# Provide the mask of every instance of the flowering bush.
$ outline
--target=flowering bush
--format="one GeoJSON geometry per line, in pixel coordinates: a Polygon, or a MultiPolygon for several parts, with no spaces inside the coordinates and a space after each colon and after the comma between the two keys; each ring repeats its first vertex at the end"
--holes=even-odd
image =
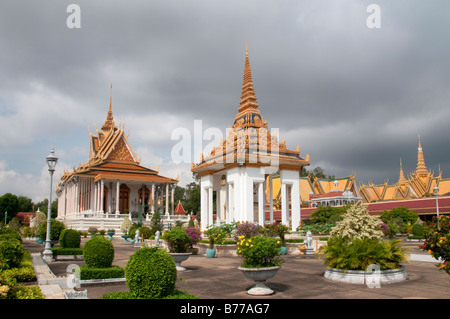
{"type": "Polygon", "coordinates": [[[279,243],[281,243],[272,237],[256,236],[250,238],[246,238],[246,237],[242,235],[238,238],[237,247],[237,254],[243,257],[244,261],[241,267],[250,268],[272,267],[280,265],[282,261],[279,257],[280,252],[279,243]]]}
{"type": "Polygon", "coordinates": [[[184,230],[190,238],[191,239],[190,246],[194,245],[194,244],[198,243],[198,241],[202,239],[202,235],[201,231],[197,228],[192,226],[184,229],[184,230]]]}
{"type": "Polygon", "coordinates": [[[280,223],[272,223],[274,224],[269,224],[264,226],[264,234],[265,234],[272,237],[277,236],[280,238],[280,243],[282,246],[285,245],[285,235],[290,233],[289,227],[280,223]]]}
{"type": "Polygon", "coordinates": [[[212,226],[207,230],[203,233],[208,237],[210,248],[210,249],[214,249],[214,244],[223,244],[226,239],[227,239],[228,235],[228,234],[225,230],[220,227],[216,226],[212,226]]]}
{"type": "Polygon", "coordinates": [[[261,228],[257,223],[253,223],[246,221],[238,224],[234,232],[234,236],[237,241],[240,236],[244,236],[245,238],[249,238],[260,234],[262,229],[261,228]]]}
{"type": "Polygon", "coordinates": [[[450,216],[441,215],[437,221],[435,217],[433,219],[434,223],[425,228],[424,232],[425,238],[425,242],[421,249],[429,252],[435,259],[440,259],[440,263],[436,265],[441,270],[445,270],[450,276],[450,263],[449,265],[450,257],[450,216]]]}
{"type": "Polygon", "coordinates": [[[351,240],[355,238],[364,239],[364,238],[379,239],[383,234],[381,230],[380,221],[378,217],[369,215],[367,208],[367,205],[364,205],[360,202],[359,202],[349,207],[347,211],[343,216],[343,220],[337,223],[330,233],[330,236],[339,236],[345,239],[351,240]]]}

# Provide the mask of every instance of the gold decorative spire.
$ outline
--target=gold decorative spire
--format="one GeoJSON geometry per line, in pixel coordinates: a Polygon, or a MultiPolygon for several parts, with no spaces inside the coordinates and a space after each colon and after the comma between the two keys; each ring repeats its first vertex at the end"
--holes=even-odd
{"type": "Polygon", "coordinates": [[[251,74],[251,70],[249,61],[247,43],[246,45],[246,52],[244,72],[242,90],[240,105],[238,111],[241,112],[247,109],[251,108],[255,109],[258,108],[258,104],[256,100],[256,96],[254,90],[252,78],[251,74]]]}
{"type": "Polygon", "coordinates": [[[405,185],[406,183],[406,179],[405,179],[402,167],[402,161],[400,157],[400,174],[398,184],[401,185],[405,185]]]}
{"type": "Polygon", "coordinates": [[[108,131],[112,130],[116,131],[117,130],[117,126],[116,128],[113,118],[112,109],[112,83],[111,85],[110,102],[109,109],[106,120],[102,127],[101,126],[102,131],[108,131]]]}
{"type": "Polygon", "coordinates": [[[420,133],[418,136],[418,151],[417,162],[416,175],[421,176],[426,176],[429,174],[426,168],[423,152],[420,139],[420,133]]]}

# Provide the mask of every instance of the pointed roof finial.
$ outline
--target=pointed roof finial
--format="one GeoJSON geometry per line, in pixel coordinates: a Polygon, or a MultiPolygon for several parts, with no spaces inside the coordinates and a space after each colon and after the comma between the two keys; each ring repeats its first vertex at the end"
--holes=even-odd
{"type": "Polygon", "coordinates": [[[407,184],[406,183],[406,179],[405,179],[402,167],[402,161],[400,157],[400,172],[398,184],[401,185],[407,184]]]}
{"type": "Polygon", "coordinates": [[[112,107],[112,83],[111,83],[110,102],[109,108],[105,122],[102,127],[101,126],[102,131],[109,131],[111,130],[115,131],[118,129],[115,125],[113,118],[112,107]]]}
{"type": "Polygon", "coordinates": [[[423,150],[421,144],[420,138],[420,134],[418,134],[418,153],[417,160],[416,175],[421,176],[426,176],[429,174],[426,167],[424,159],[423,150]]]}
{"type": "Polygon", "coordinates": [[[256,100],[256,96],[254,90],[249,59],[247,41],[246,43],[246,50],[245,63],[243,81],[241,97],[240,105],[237,111],[241,112],[249,108],[253,108],[254,109],[258,108],[258,104],[256,100]]]}

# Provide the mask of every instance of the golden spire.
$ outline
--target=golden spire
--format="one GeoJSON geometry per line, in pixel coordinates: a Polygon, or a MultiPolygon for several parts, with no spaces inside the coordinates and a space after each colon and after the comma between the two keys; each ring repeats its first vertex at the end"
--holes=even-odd
{"type": "Polygon", "coordinates": [[[112,129],[115,131],[117,130],[117,126],[116,128],[113,118],[112,109],[112,82],[111,85],[110,102],[109,109],[106,120],[102,127],[101,126],[102,131],[108,131],[112,129]]]}
{"type": "Polygon", "coordinates": [[[423,152],[420,139],[420,133],[418,136],[418,151],[417,162],[416,175],[421,176],[427,176],[428,174],[425,163],[424,158],[423,152]]]}
{"type": "Polygon", "coordinates": [[[251,70],[249,61],[247,43],[246,44],[246,52],[244,72],[242,90],[240,105],[238,111],[241,112],[249,108],[253,108],[254,109],[258,108],[258,104],[256,101],[256,96],[254,90],[252,78],[251,74],[251,70]]]}
{"type": "Polygon", "coordinates": [[[406,183],[406,179],[405,179],[402,167],[402,161],[400,157],[400,174],[398,184],[401,185],[405,185],[406,183]]]}

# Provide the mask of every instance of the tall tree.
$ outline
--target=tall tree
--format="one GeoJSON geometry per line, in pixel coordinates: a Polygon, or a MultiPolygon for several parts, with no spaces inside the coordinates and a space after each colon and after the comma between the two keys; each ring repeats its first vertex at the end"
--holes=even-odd
{"type": "Polygon", "coordinates": [[[5,222],[5,215],[7,211],[7,219],[6,223],[16,216],[16,215],[19,211],[19,202],[17,196],[10,193],[7,193],[0,197],[0,220],[1,222],[5,222]]]}
{"type": "Polygon", "coordinates": [[[19,210],[19,212],[33,212],[33,203],[31,198],[24,196],[20,195],[22,196],[18,196],[19,210]]]}
{"type": "Polygon", "coordinates": [[[190,184],[186,185],[185,192],[186,201],[185,205],[183,205],[186,211],[190,213],[192,211],[194,215],[197,214],[200,210],[200,186],[199,184],[195,182],[191,182],[190,184]]]}

